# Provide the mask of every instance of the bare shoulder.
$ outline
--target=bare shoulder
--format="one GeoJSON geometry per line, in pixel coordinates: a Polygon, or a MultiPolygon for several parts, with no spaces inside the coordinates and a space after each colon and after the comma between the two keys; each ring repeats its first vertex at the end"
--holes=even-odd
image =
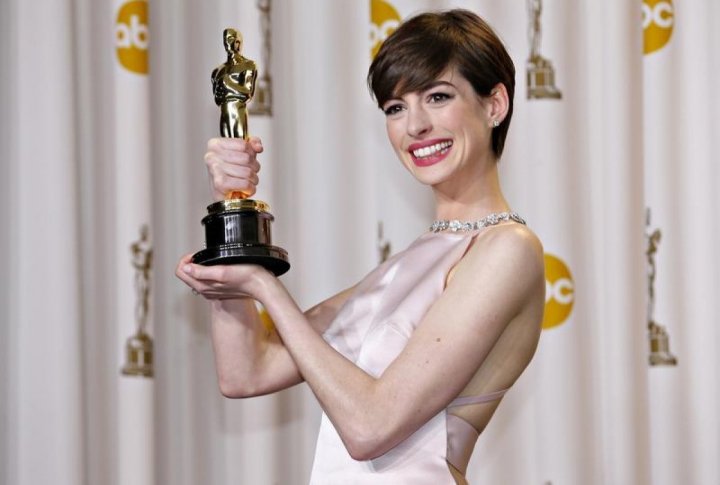
{"type": "Polygon", "coordinates": [[[518,298],[513,304],[522,306],[522,301],[540,298],[544,300],[544,271],[543,248],[539,239],[531,229],[522,224],[504,224],[487,228],[477,235],[473,243],[456,267],[452,279],[448,284],[459,284],[467,291],[475,291],[498,296],[501,292],[505,301],[511,294],[518,298]]]}
{"type": "Polygon", "coordinates": [[[527,272],[543,271],[543,247],[537,235],[527,226],[520,224],[505,224],[487,228],[477,236],[460,264],[470,266],[477,270],[481,267],[496,266],[501,265],[506,267],[510,270],[523,268],[527,272]]]}
{"type": "MultiPolygon", "coordinates": [[[[530,228],[519,224],[504,224],[487,228],[479,233],[471,246],[455,268],[454,278],[447,284],[447,292],[453,295],[454,308],[459,308],[465,318],[461,329],[472,348],[470,355],[478,354],[480,359],[473,370],[474,375],[459,395],[475,395],[499,389],[509,388],[527,366],[535,353],[540,336],[545,299],[545,286],[543,248],[539,239],[530,228]]],[[[492,414],[487,408],[477,407],[453,410],[479,429],[483,429],[492,414]]]]}

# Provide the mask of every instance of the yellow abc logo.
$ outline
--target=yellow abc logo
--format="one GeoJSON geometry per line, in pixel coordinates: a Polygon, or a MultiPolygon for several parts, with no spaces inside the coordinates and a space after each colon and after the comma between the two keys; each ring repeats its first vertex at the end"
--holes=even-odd
{"type": "Polygon", "coordinates": [[[371,12],[371,30],[370,34],[371,58],[375,57],[383,41],[396,29],[400,22],[401,18],[396,9],[390,3],[383,0],[371,0],[370,6],[371,12]]]}
{"type": "Polygon", "coordinates": [[[130,71],[140,74],[148,74],[148,46],[149,42],[148,25],[148,5],[146,0],[136,0],[124,3],[118,11],[115,29],[116,52],[121,65],[130,71]]]}
{"type": "Polygon", "coordinates": [[[642,9],[642,23],[644,34],[644,54],[648,54],[658,50],[665,46],[669,41],[673,31],[674,23],[674,8],[672,0],[643,0],[642,9]]]}
{"type": "Polygon", "coordinates": [[[544,253],[546,288],[545,309],[542,326],[545,330],[562,324],[569,316],[572,310],[574,302],[574,284],[572,276],[567,266],[562,260],[555,256],[548,253],[544,253]]]}

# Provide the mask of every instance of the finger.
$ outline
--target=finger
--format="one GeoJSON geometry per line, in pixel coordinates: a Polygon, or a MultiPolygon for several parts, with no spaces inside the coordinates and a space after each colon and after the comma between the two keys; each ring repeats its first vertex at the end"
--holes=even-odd
{"type": "Polygon", "coordinates": [[[229,163],[218,155],[214,153],[208,152],[205,156],[205,162],[207,166],[207,169],[211,177],[220,174],[224,174],[236,177],[248,177],[257,173],[259,169],[259,165],[256,161],[252,160],[245,161],[244,163],[229,163]]]}
{"type": "Polygon", "coordinates": [[[192,261],[192,254],[186,254],[179,260],[177,265],[176,266],[176,270],[175,272],[176,276],[182,279],[182,277],[186,276],[186,273],[182,271],[182,268],[186,265],[191,263],[192,261]]]}
{"type": "Polygon", "coordinates": [[[247,140],[242,138],[225,138],[223,137],[211,139],[208,144],[209,149],[241,150],[251,150],[256,153],[261,153],[264,149],[261,138],[257,136],[250,136],[247,140]]]}
{"type": "Polygon", "coordinates": [[[176,270],[176,276],[184,283],[194,291],[200,292],[200,283],[196,280],[188,273],[183,269],[188,263],[180,263],[176,270]]]}
{"type": "Polygon", "coordinates": [[[216,171],[221,171],[225,176],[233,178],[244,179],[250,180],[251,182],[256,183],[258,178],[257,171],[254,167],[247,166],[241,165],[231,165],[227,164],[225,165],[212,168],[216,171]]]}
{"type": "Polygon", "coordinates": [[[211,293],[214,294],[221,294],[218,290],[212,287],[205,283],[194,278],[183,269],[178,269],[177,274],[178,278],[186,284],[191,290],[193,294],[197,295],[201,295],[207,298],[207,295],[211,293]]]}
{"type": "Polygon", "coordinates": [[[250,140],[245,140],[241,138],[213,138],[208,141],[208,151],[220,154],[227,157],[231,157],[235,154],[248,154],[253,157],[263,150],[262,143],[259,138],[254,137],[250,140]]]}
{"type": "Polygon", "coordinates": [[[214,293],[209,291],[200,293],[205,299],[210,300],[232,300],[246,298],[252,298],[251,296],[243,293],[239,293],[230,295],[223,293],[214,293]]]}
{"type": "Polygon", "coordinates": [[[248,196],[252,196],[256,192],[256,188],[258,181],[257,175],[252,176],[252,179],[232,177],[222,173],[220,173],[213,176],[211,181],[213,189],[213,194],[216,200],[220,200],[225,198],[225,194],[232,192],[242,192],[248,196]]]}
{"type": "Polygon", "coordinates": [[[181,272],[185,277],[203,284],[203,289],[206,290],[214,283],[223,281],[226,273],[226,271],[223,266],[207,266],[190,263],[185,263],[180,269],[181,272]]]}
{"type": "Polygon", "coordinates": [[[204,158],[205,163],[210,167],[214,165],[225,166],[231,165],[236,166],[246,166],[258,171],[260,170],[260,164],[253,152],[245,151],[210,150],[209,150],[205,153],[204,158]]]}
{"type": "Polygon", "coordinates": [[[207,266],[190,263],[183,266],[182,271],[194,279],[199,281],[207,286],[217,290],[222,289],[224,290],[236,286],[236,282],[240,282],[245,280],[257,272],[262,272],[270,274],[266,269],[261,266],[253,264],[225,265],[219,265],[207,266]]]}
{"type": "Polygon", "coordinates": [[[242,138],[236,138],[217,137],[209,139],[207,145],[208,151],[234,150],[236,151],[241,150],[239,151],[245,150],[248,145],[247,141],[242,138]]]}
{"type": "Polygon", "coordinates": [[[264,150],[261,139],[259,137],[255,136],[251,136],[248,141],[253,148],[256,153],[262,153],[264,150]]]}
{"type": "Polygon", "coordinates": [[[217,196],[232,191],[240,191],[248,193],[250,195],[255,192],[255,188],[259,181],[257,174],[256,165],[252,166],[242,166],[225,163],[213,154],[207,154],[206,159],[207,167],[214,194],[217,196]]]}
{"type": "Polygon", "coordinates": [[[216,294],[220,294],[217,290],[202,283],[196,280],[191,279],[189,276],[185,275],[185,277],[180,278],[191,290],[192,294],[197,295],[201,295],[205,297],[211,293],[216,294]]]}

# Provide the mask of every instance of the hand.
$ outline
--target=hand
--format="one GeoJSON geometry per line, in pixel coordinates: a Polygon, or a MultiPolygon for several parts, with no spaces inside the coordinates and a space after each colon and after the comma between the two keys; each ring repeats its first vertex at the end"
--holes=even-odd
{"type": "Polygon", "coordinates": [[[234,299],[250,297],[257,300],[262,300],[261,294],[270,278],[275,279],[274,275],[259,265],[227,265],[205,266],[191,263],[192,253],[181,258],[176,268],[176,276],[189,286],[195,293],[200,294],[209,300],[219,300],[234,299]]]}
{"type": "Polygon", "coordinates": [[[248,197],[254,195],[259,180],[257,174],[261,168],[256,158],[257,154],[263,152],[262,141],[256,137],[251,137],[247,140],[236,138],[214,138],[208,141],[207,150],[204,158],[211,181],[213,199],[217,201],[225,199],[230,192],[241,192],[248,197]]]}

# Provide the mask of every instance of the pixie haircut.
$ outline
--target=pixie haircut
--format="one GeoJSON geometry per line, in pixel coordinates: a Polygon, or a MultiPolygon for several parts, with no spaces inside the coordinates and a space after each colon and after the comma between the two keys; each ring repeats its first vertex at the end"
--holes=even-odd
{"type": "Polygon", "coordinates": [[[380,108],[389,100],[412,92],[425,90],[447,70],[454,68],[470,83],[478,95],[484,97],[490,96],[492,90],[499,82],[504,85],[508,93],[509,105],[506,117],[492,133],[492,149],[497,158],[501,156],[512,115],[515,84],[515,67],[503,44],[489,25],[474,13],[460,8],[448,11],[424,13],[411,18],[401,24],[384,42],[369,69],[367,82],[380,108]]]}

